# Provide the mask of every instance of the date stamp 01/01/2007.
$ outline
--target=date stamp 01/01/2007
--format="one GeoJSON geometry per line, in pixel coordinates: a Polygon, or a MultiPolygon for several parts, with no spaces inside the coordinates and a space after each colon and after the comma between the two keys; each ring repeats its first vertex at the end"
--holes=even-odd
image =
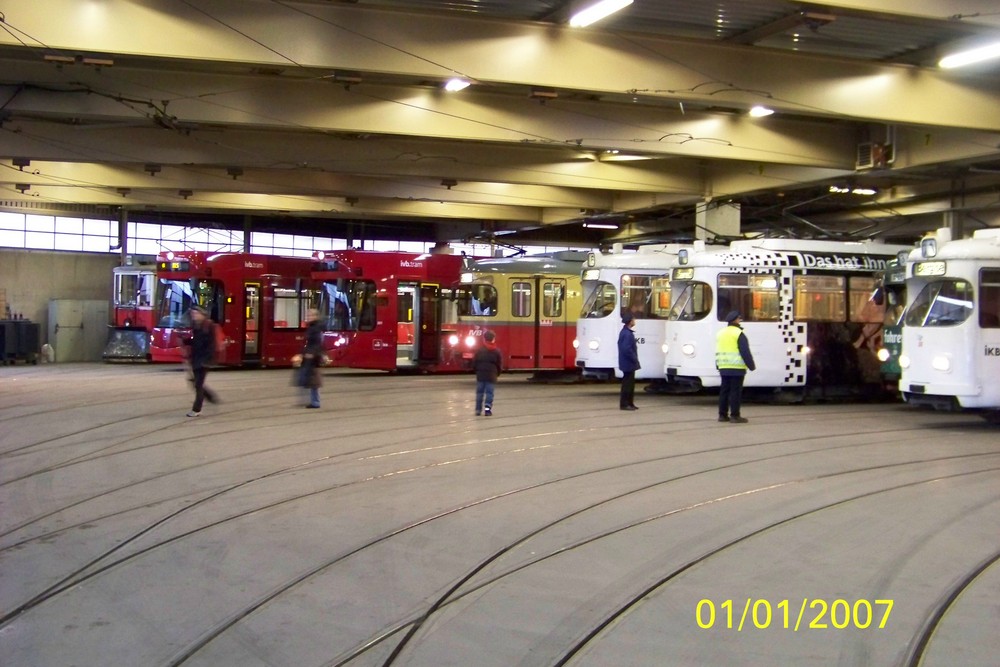
{"type": "Polygon", "coordinates": [[[859,599],[852,602],[844,599],[827,600],[803,598],[801,602],[784,599],[773,604],[768,600],[747,598],[745,604],[728,599],[717,604],[712,600],[702,598],[695,607],[695,616],[698,627],[704,629],[719,628],[740,631],[747,629],[766,629],[772,627],[789,630],[812,629],[885,628],[894,604],[894,600],[884,599],[869,600],[859,599]]]}

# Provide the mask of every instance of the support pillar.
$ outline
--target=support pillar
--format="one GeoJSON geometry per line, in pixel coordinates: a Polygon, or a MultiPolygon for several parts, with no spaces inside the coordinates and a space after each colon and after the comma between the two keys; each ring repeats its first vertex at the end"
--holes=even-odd
{"type": "Polygon", "coordinates": [[[741,211],[739,204],[730,203],[720,204],[706,201],[697,207],[695,222],[695,239],[700,240],[711,240],[717,237],[739,237],[741,233],[740,217],[741,211]]]}

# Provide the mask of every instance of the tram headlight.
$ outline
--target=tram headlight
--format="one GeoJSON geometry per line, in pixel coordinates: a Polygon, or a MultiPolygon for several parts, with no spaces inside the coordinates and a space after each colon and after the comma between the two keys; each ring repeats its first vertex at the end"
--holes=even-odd
{"type": "Polygon", "coordinates": [[[946,372],[950,370],[950,360],[947,356],[939,355],[932,358],[932,368],[939,371],[946,372]]]}
{"type": "Polygon", "coordinates": [[[899,359],[899,363],[900,367],[904,369],[908,369],[911,364],[911,360],[908,355],[904,354],[900,354],[899,359]]]}
{"type": "Polygon", "coordinates": [[[464,341],[465,347],[471,348],[475,347],[476,343],[476,337],[471,335],[465,337],[464,341]]]}
{"type": "Polygon", "coordinates": [[[803,346],[802,351],[804,355],[806,355],[810,354],[812,350],[809,346],[803,346]]]}
{"type": "Polygon", "coordinates": [[[661,345],[661,350],[664,355],[668,354],[669,350],[669,344],[665,343],[661,345]]]}
{"type": "Polygon", "coordinates": [[[451,334],[448,338],[448,344],[453,347],[458,345],[459,341],[459,337],[455,334],[451,334]]]}
{"type": "Polygon", "coordinates": [[[888,361],[890,357],[890,352],[885,348],[880,348],[877,353],[877,357],[879,361],[884,362],[888,361]]]}
{"type": "Polygon", "coordinates": [[[691,357],[695,356],[696,348],[695,344],[688,343],[683,345],[682,345],[681,349],[682,353],[686,356],[691,357]]]}
{"type": "Polygon", "coordinates": [[[599,341],[597,340],[590,340],[587,345],[589,350],[593,351],[597,351],[599,349],[600,345],[599,341]]]}
{"type": "Polygon", "coordinates": [[[574,338],[572,342],[572,345],[574,349],[579,349],[580,344],[578,339],[574,338]]]}

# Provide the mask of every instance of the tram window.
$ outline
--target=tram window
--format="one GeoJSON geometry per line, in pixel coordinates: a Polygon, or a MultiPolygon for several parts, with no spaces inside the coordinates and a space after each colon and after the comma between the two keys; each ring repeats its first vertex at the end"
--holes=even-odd
{"type": "Polygon", "coordinates": [[[493,317],[497,315],[497,291],[491,284],[475,283],[468,285],[464,285],[458,294],[458,316],[493,317]]]}
{"type": "Polygon", "coordinates": [[[651,282],[651,289],[650,310],[653,317],[661,319],[666,319],[670,316],[671,300],[671,286],[669,278],[654,278],[651,282]]]}
{"type": "Polygon", "coordinates": [[[959,279],[947,279],[926,284],[916,297],[905,315],[905,325],[916,327],[948,326],[958,324],[967,320],[972,311],[974,303],[972,286],[968,281],[959,279]]]}
{"type": "Polygon", "coordinates": [[[376,325],[376,291],[375,282],[368,280],[354,280],[340,279],[335,281],[325,282],[320,295],[318,310],[321,318],[325,323],[326,330],[333,331],[373,330],[376,325]]]}
{"type": "Polygon", "coordinates": [[[583,285],[584,290],[591,290],[586,297],[581,314],[581,318],[603,318],[616,312],[617,302],[617,289],[610,283],[585,281],[583,285]]]}
{"type": "Polygon", "coordinates": [[[140,303],[139,300],[142,295],[140,291],[140,276],[136,274],[116,274],[115,279],[117,286],[115,297],[115,306],[126,306],[149,305],[140,303]]]}
{"type": "Polygon", "coordinates": [[[795,277],[794,284],[794,319],[801,321],[815,321],[842,322],[846,321],[845,284],[845,276],[811,275],[800,275],[795,277]]]}
{"type": "Polygon", "coordinates": [[[377,321],[377,314],[376,310],[377,296],[375,284],[371,281],[356,281],[360,284],[360,289],[356,291],[358,319],[358,324],[357,329],[360,331],[369,331],[375,329],[377,321]]]}
{"type": "Polygon", "coordinates": [[[704,319],[711,313],[713,299],[711,286],[706,283],[698,282],[675,281],[672,285],[672,292],[675,296],[669,314],[669,319],[675,321],[695,321],[704,319]]]}
{"type": "Polygon", "coordinates": [[[461,304],[468,299],[466,288],[456,288],[442,287],[439,302],[441,310],[441,321],[444,328],[452,327],[458,322],[458,318],[460,314],[461,304]]]}
{"type": "Polygon", "coordinates": [[[158,327],[169,328],[180,327],[184,328],[190,326],[188,311],[195,301],[192,287],[188,281],[160,279],[161,286],[157,325],[158,327]]]}
{"type": "Polygon", "coordinates": [[[1000,269],[980,269],[980,280],[979,299],[980,303],[979,312],[979,323],[981,328],[1000,328],[1000,269]]]}
{"type": "Polygon", "coordinates": [[[885,296],[885,307],[883,323],[887,326],[894,326],[900,323],[905,307],[905,300],[906,296],[905,285],[899,284],[884,284],[885,296]]]}
{"type": "Polygon", "coordinates": [[[646,275],[622,275],[621,287],[622,295],[622,309],[631,311],[636,319],[644,319],[657,318],[662,316],[656,308],[653,299],[653,285],[654,277],[646,275]]]}
{"type": "Polygon", "coordinates": [[[273,329],[298,329],[302,323],[302,316],[303,306],[300,302],[300,297],[298,289],[287,287],[274,287],[274,296],[273,329]]]}
{"type": "Polygon", "coordinates": [[[886,305],[883,291],[878,286],[878,281],[873,276],[850,276],[848,280],[848,289],[849,321],[860,323],[883,323],[885,317],[886,305]]]}
{"type": "Polygon", "coordinates": [[[718,301],[716,308],[718,321],[724,321],[727,313],[733,310],[739,311],[744,321],[776,321],[780,320],[778,276],[771,274],[719,274],[718,279],[718,301]]]}
{"type": "Polygon", "coordinates": [[[527,282],[513,282],[511,286],[511,300],[512,316],[517,317],[531,317],[532,313],[531,300],[531,284],[527,282]]]}
{"type": "Polygon", "coordinates": [[[557,318],[562,317],[563,312],[565,288],[563,284],[559,282],[545,282],[543,285],[543,317],[550,318],[557,318]]]}
{"type": "Polygon", "coordinates": [[[397,321],[400,323],[413,323],[413,313],[414,293],[412,289],[400,290],[397,295],[397,321]]]}

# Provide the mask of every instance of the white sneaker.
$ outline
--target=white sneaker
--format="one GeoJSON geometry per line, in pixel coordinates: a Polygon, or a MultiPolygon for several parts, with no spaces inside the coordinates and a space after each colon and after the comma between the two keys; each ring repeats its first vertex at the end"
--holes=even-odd
{"type": "Polygon", "coordinates": [[[201,413],[199,412],[194,411],[190,411],[185,415],[188,417],[197,417],[201,415],[201,413]]]}

